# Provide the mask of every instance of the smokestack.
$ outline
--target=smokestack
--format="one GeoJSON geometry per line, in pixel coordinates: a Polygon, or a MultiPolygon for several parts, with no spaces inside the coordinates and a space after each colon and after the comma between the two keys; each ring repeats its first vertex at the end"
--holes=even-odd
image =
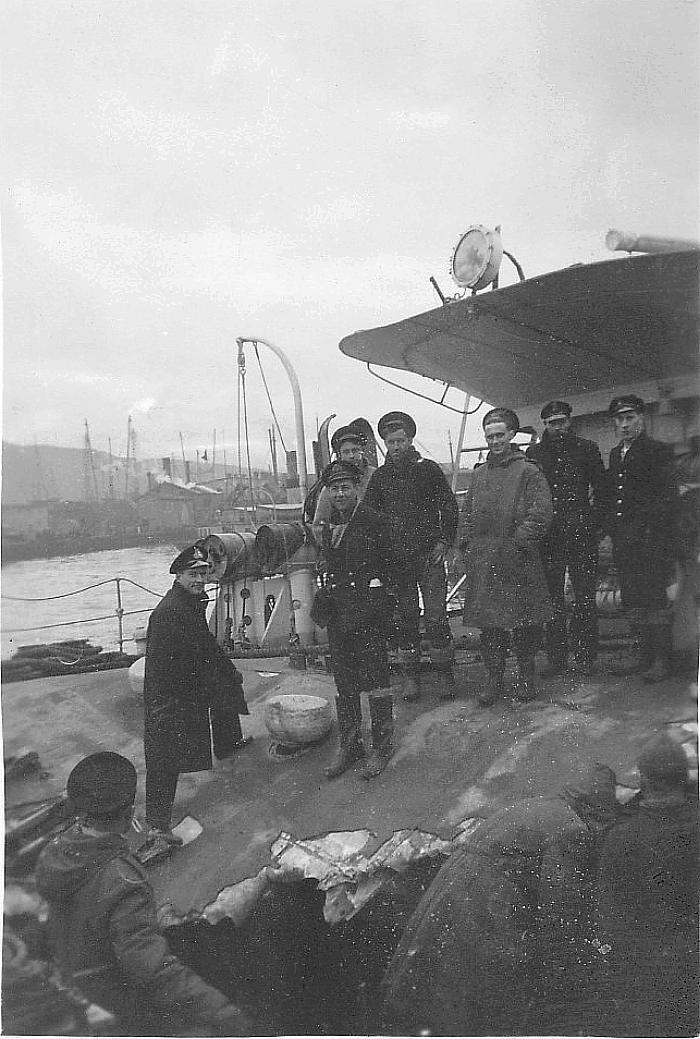
{"type": "Polygon", "coordinates": [[[185,482],[189,484],[191,481],[191,469],[189,460],[185,460],[185,482]]]}

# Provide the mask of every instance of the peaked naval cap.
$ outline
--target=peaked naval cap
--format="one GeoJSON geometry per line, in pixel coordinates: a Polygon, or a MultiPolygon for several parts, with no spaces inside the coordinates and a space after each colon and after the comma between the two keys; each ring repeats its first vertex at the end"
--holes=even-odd
{"type": "Polygon", "coordinates": [[[385,414],[379,419],[377,427],[380,438],[384,440],[393,432],[402,429],[409,438],[414,438],[417,430],[415,422],[411,416],[406,413],[398,411],[394,411],[385,414]]]}
{"type": "Polygon", "coordinates": [[[183,550],[172,562],[169,571],[172,574],[177,575],[187,570],[204,567],[208,568],[208,561],[207,556],[202,549],[195,545],[192,545],[183,550]]]}
{"type": "Polygon", "coordinates": [[[341,427],[335,431],[331,438],[331,446],[333,451],[338,454],[343,443],[350,440],[357,442],[363,447],[367,445],[367,437],[364,432],[351,423],[341,427]]]}
{"type": "Polygon", "coordinates": [[[137,781],[137,774],[134,765],[126,758],[114,752],[98,752],[85,758],[74,767],[67,780],[67,795],[77,811],[98,815],[110,813],[120,808],[130,806],[135,800],[137,781]]]}
{"type": "Polygon", "coordinates": [[[324,470],[321,476],[321,481],[325,487],[329,487],[332,483],[344,480],[350,480],[354,483],[358,483],[362,477],[362,473],[358,466],[353,463],[337,460],[330,463],[324,470]]]}
{"type": "Polygon", "coordinates": [[[608,410],[610,415],[614,416],[625,411],[631,411],[643,413],[645,409],[644,401],[639,397],[632,394],[619,396],[613,399],[610,404],[608,410]]]}
{"type": "Polygon", "coordinates": [[[540,415],[542,420],[550,419],[555,416],[570,418],[573,409],[569,403],[560,400],[556,400],[545,404],[541,411],[540,415]]]}

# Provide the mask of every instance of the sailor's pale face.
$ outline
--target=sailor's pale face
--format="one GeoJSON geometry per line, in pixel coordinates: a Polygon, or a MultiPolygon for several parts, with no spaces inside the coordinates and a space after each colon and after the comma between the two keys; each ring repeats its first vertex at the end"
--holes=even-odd
{"type": "Polygon", "coordinates": [[[409,450],[413,442],[413,438],[409,437],[403,429],[399,429],[389,433],[385,439],[385,443],[387,454],[392,458],[398,458],[409,450]]]}
{"type": "Polygon", "coordinates": [[[209,571],[207,567],[202,566],[194,569],[188,569],[179,574],[176,579],[184,590],[193,595],[200,596],[204,592],[209,571]]]}
{"type": "Polygon", "coordinates": [[[349,479],[344,479],[335,481],[329,485],[329,495],[333,506],[339,511],[344,514],[352,511],[357,503],[358,497],[358,491],[357,484],[353,481],[349,479]]]}
{"type": "Polygon", "coordinates": [[[508,450],[511,442],[515,435],[515,431],[511,429],[503,422],[496,422],[485,425],[484,432],[484,436],[490,451],[495,457],[503,456],[508,450]]]}
{"type": "Polygon", "coordinates": [[[619,440],[624,443],[628,444],[635,440],[644,429],[644,419],[642,413],[628,409],[614,416],[615,431],[619,440]]]}
{"type": "Polygon", "coordinates": [[[351,463],[361,468],[364,458],[363,451],[361,445],[357,442],[349,440],[343,442],[340,447],[339,457],[342,461],[351,463]]]}

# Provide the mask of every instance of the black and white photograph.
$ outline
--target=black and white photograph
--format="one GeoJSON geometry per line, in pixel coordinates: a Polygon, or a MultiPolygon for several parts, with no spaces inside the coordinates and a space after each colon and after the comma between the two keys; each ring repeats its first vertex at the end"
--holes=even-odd
{"type": "Polygon", "coordinates": [[[1,689],[5,832],[0,1029],[5,1036],[522,1036],[687,1037],[700,1036],[698,697],[700,593],[700,0],[5,0],[0,10],[3,182],[0,230],[2,253],[1,689]]]}

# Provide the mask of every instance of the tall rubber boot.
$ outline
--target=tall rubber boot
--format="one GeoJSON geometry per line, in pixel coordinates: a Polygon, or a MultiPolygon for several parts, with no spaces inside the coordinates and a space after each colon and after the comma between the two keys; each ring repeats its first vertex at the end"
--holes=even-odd
{"type": "Polygon", "coordinates": [[[364,756],[364,749],[361,732],[361,703],[359,693],[352,696],[336,696],[336,708],[338,723],[338,746],[332,762],[323,770],[327,778],[334,778],[344,773],[356,762],[364,756]]]}
{"type": "Polygon", "coordinates": [[[537,698],[537,692],[535,670],[535,657],[540,641],[540,630],[532,625],[527,627],[513,630],[513,644],[517,661],[517,680],[515,698],[523,703],[537,698]]]}
{"type": "Polygon", "coordinates": [[[487,680],[485,685],[477,694],[477,701],[482,706],[491,706],[502,696],[507,651],[506,646],[506,631],[495,630],[493,631],[482,631],[481,638],[481,655],[487,671],[487,680]]]}
{"type": "Polygon", "coordinates": [[[420,663],[420,651],[416,646],[408,649],[399,649],[398,657],[402,672],[403,679],[402,690],[404,700],[408,702],[416,702],[420,697],[419,673],[420,663]]]}
{"type": "Polygon", "coordinates": [[[372,737],[372,750],[362,770],[362,777],[368,780],[376,777],[385,769],[392,755],[393,750],[392,746],[394,726],[393,719],[393,697],[391,691],[387,689],[380,689],[369,692],[369,703],[372,737]]]}
{"type": "Polygon", "coordinates": [[[438,695],[441,700],[455,699],[455,682],[453,670],[454,656],[453,646],[450,642],[447,646],[441,647],[430,646],[430,659],[438,680],[438,695]]]}
{"type": "Polygon", "coordinates": [[[670,676],[672,672],[671,662],[672,654],[672,630],[669,624],[657,624],[650,628],[653,647],[653,661],[650,667],[641,674],[644,682],[653,684],[664,680],[670,676]]]}

